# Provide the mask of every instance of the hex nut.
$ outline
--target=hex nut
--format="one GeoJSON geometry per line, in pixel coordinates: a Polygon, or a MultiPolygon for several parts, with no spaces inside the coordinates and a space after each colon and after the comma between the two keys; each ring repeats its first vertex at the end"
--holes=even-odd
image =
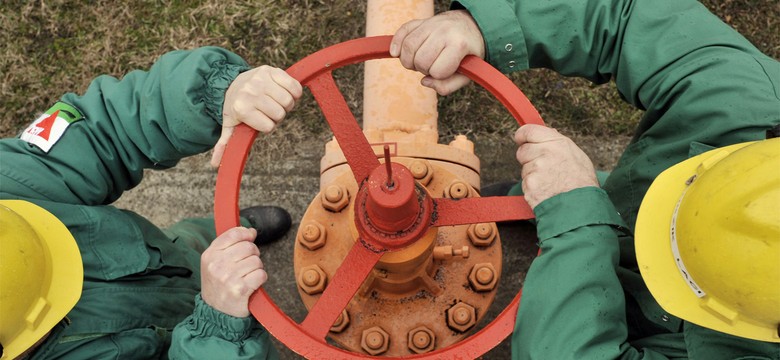
{"type": "Polygon", "coordinates": [[[491,245],[496,238],[497,230],[495,223],[480,223],[476,224],[471,224],[467,229],[467,234],[469,239],[474,246],[481,247],[486,247],[491,245]]]}
{"type": "Polygon", "coordinates": [[[298,280],[298,284],[304,292],[310,295],[318,294],[324,291],[327,281],[327,275],[316,263],[302,268],[298,280]]]}
{"type": "Polygon", "coordinates": [[[460,199],[469,197],[471,192],[470,190],[470,186],[464,182],[459,180],[454,180],[447,188],[444,192],[444,198],[460,199]]]}
{"type": "Polygon", "coordinates": [[[418,182],[424,186],[427,186],[430,182],[433,176],[433,168],[427,160],[422,160],[418,159],[411,162],[409,166],[409,170],[412,175],[418,182]]]}
{"type": "Polygon", "coordinates": [[[389,334],[379,327],[377,325],[362,332],[361,346],[364,351],[371,355],[379,355],[387,351],[389,347],[389,334]]]}
{"type": "Polygon", "coordinates": [[[329,185],[321,195],[322,206],[327,210],[335,212],[339,212],[345,208],[349,202],[349,194],[345,187],[337,184],[329,185]]]}
{"type": "Polygon", "coordinates": [[[317,250],[325,245],[327,237],[327,231],[321,224],[316,221],[308,221],[302,228],[298,235],[298,242],[307,249],[311,251],[317,250]]]}
{"type": "Polygon", "coordinates": [[[330,331],[331,332],[335,333],[339,333],[341,332],[349,325],[350,321],[349,315],[346,309],[344,309],[341,314],[337,319],[335,323],[331,326],[330,331]]]}
{"type": "Polygon", "coordinates": [[[459,332],[465,332],[476,324],[476,311],[474,307],[464,302],[458,302],[447,310],[447,325],[452,329],[459,332]]]}
{"type": "Polygon", "coordinates": [[[434,349],[435,345],[435,333],[431,330],[425,326],[420,326],[409,331],[407,340],[409,349],[416,354],[420,354],[428,352],[434,349]]]}
{"type": "Polygon", "coordinates": [[[489,263],[478,263],[473,266],[468,278],[473,289],[478,292],[484,292],[493,290],[497,284],[498,278],[493,264],[489,263]]]}

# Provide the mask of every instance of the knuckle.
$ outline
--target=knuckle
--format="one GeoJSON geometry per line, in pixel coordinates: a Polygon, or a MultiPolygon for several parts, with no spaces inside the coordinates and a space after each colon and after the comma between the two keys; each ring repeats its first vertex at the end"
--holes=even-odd
{"type": "Polygon", "coordinates": [[[282,106],[280,105],[281,106],[273,109],[272,109],[270,114],[269,115],[270,118],[276,122],[283,120],[286,115],[286,112],[282,106]]]}
{"type": "Polygon", "coordinates": [[[261,269],[263,268],[263,264],[259,256],[256,255],[249,258],[250,264],[253,270],[254,269],[261,269]]]}
{"type": "Polygon", "coordinates": [[[417,54],[419,55],[415,57],[414,62],[415,69],[422,72],[427,74],[428,71],[430,67],[430,63],[427,58],[427,57],[422,54],[417,54]]]}
{"type": "Polygon", "coordinates": [[[246,293],[246,286],[245,286],[241,283],[237,283],[232,286],[231,286],[229,291],[232,297],[236,298],[240,298],[244,296],[246,293]]]}
{"type": "Polygon", "coordinates": [[[236,244],[235,245],[237,249],[240,254],[248,254],[252,252],[255,246],[254,244],[247,241],[243,241],[236,244]]]}
{"type": "Polygon", "coordinates": [[[262,132],[266,134],[270,133],[274,128],[275,124],[272,120],[262,120],[258,125],[258,126],[257,130],[262,132]]]}
{"type": "Polygon", "coordinates": [[[220,266],[215,269],[212,270],[212,273],[216,275],[216,279],[221,283],[225,284],[229,283],[232,277],[232,271],[228,271],[220,266]]]}
{"type": "Polygon", "coordinates": [[[282,105],[282,107],[288,111],[292,109],[295,105],[295,101],[292,95],[288,93],[286,94],[285,94],[283,99],[280,101],[280,105],[282,105]]]}

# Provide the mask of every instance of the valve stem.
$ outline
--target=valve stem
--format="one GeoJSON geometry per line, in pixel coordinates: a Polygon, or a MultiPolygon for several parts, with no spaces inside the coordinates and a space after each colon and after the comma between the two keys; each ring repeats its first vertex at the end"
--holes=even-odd
{"type": "Polygon", "coordinates": [[[387,174],[387,178],[386,187],[388,190],[392,190],[394,187],[394,182],[392,178],[392,168],[390,158],[390,152],[389,145],[385,144],[384,147],[384,155],[387,174]]]}

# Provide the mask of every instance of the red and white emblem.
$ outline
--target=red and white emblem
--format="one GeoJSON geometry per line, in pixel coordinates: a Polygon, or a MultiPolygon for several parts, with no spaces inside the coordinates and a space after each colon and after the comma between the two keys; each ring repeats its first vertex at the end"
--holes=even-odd
{"type": "Polygon", "coordinates": [[[60,110],[57,110],[50,114],[43,114],[24,130],[20,137],[21,139],[37,146],[48,153],[51,148],[62,136],[70,123],[65,116],[60,116],[60,110]]]}

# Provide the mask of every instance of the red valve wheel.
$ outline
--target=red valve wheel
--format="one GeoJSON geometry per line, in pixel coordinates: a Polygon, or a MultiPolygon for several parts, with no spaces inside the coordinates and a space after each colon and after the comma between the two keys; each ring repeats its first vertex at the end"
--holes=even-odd
{"type": "MultiPolygon", "coordinates": [[[[359,213],[360,208],[356,205],[356,222],[360,235],[320,297],[301,323],[297,324],[278,308],[262,287],[253,294],[249,302],[250,311],[269,332],[293,351],[307,358],[365,359],[375,357],[346,351],[328,344],[325,339],[329,330],[384,253],[402,248],[431,226],[442,226],[529,219],[533,218],[533,213],[522,196],[512,196],[453,199],[428,197],[423,189],[419,204],[421,224],[408,237],[395,242],[379,238],[366,229],[365,212],[359,213]]],[[[328,47],[306,57],[289,68],[287,72],[310,90],[318,103],[341,148],[363,196],[370,198],[375,193],[375,202],[384,203],[383,195],[373,183],[389,183],[387,172],[379,161],[333,80],[332,71],[344,66],[375,59],[389,58],[390,35],[352,40],[328,47]]],[[[236,129],[228,144],[218,172],[215,194],[215,222],[218,235],[239,224],[238,198],[241,178],[251,146],[258,133],[242,123],[236,129]]],[[[482,86],[498,99],[520,124],[544,124],[539,114],[523,93],[503,74],[477,57],[467,56],[457,70],[482,86]]],[[[403,357],[412,359],[433,358],[475,358],[487,352],[512,333],[521,294],[521,290],[506,308],[489,324],[475,334],[451,346],[428,353],[403,357]]],[[[394,163],[392,173],[400,173],[399,182],[411,178],[402,176],[405,168],[394,163]]]]}

